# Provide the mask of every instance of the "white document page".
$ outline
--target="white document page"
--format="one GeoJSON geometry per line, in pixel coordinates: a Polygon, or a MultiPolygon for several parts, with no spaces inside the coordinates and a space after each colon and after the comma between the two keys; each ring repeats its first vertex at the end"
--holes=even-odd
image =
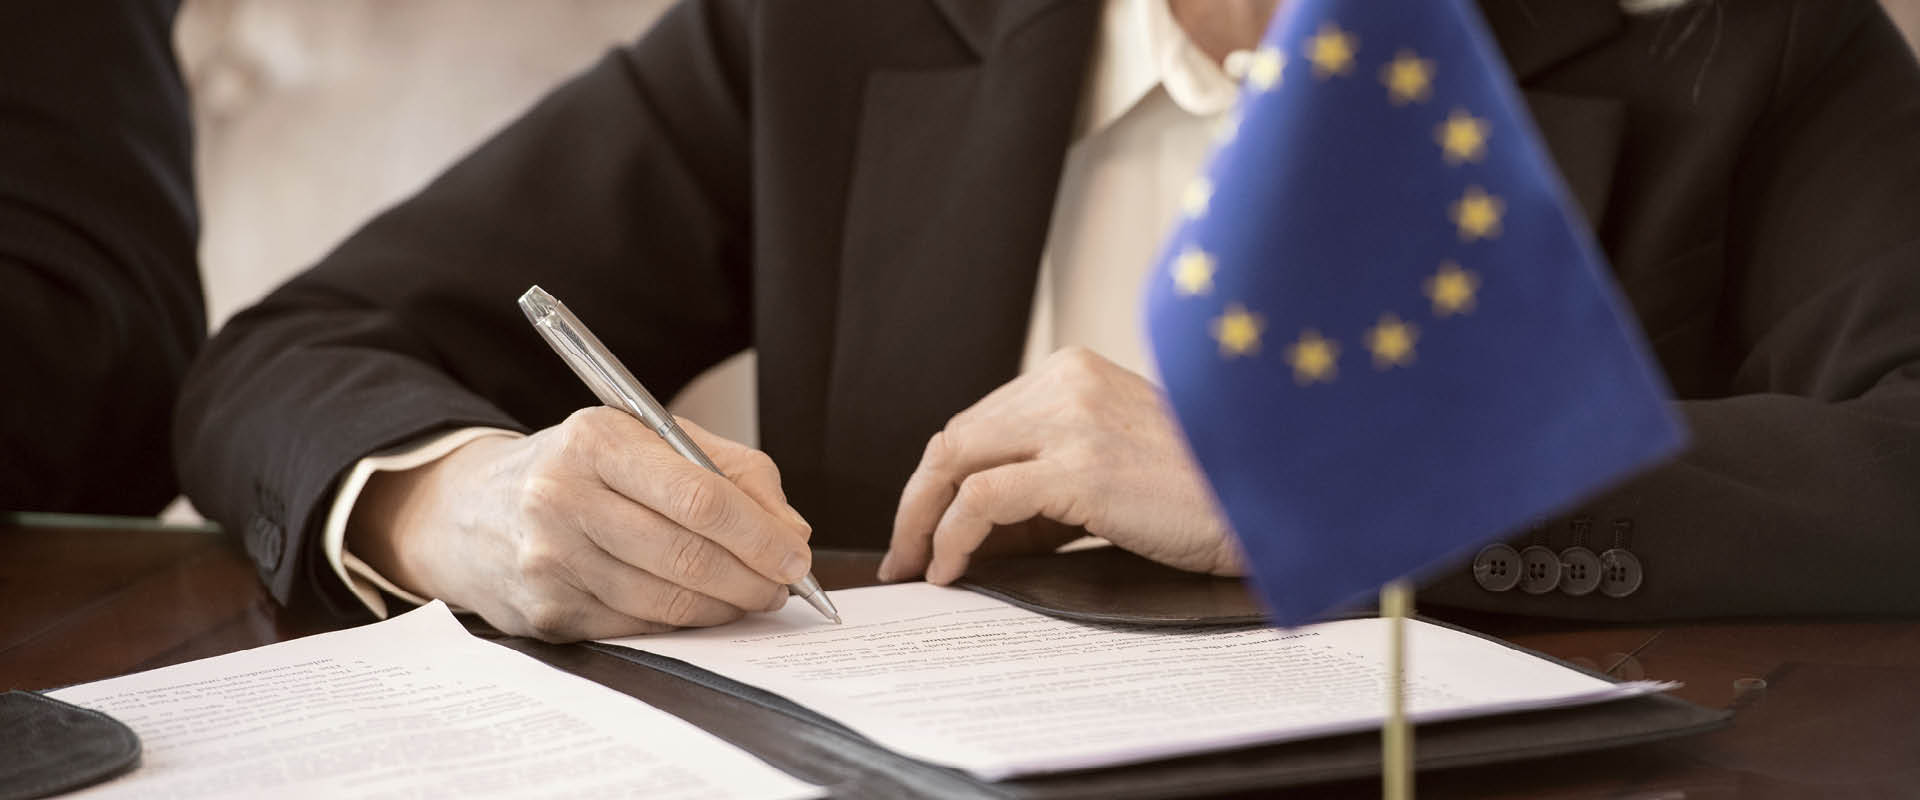
{"type": "MultiPolygon", "coordinates": [[[[674,658],[784,696],[910,757],[962,769],[989,780],[1024,774],[1114,765],[1196,752],[1377,728],[1385,714],[1384,684],[1388,628],[1384,619],[1357,619],[1282,630],[1259,626],[1154,628],[1086,625],[1047,617],[970,591],[912,583],[834,592],[845,626],[831,625],[796,598],[780,613],[753,616],[727,626],[613,640],[615,644],[674,658]]],[[[1614,684],[1460,631],[1410,620],[1407,627],[1409,715],[1417,722],[1593,702],[1660,691],[1670,684],[1614,684]]]]}
{"type": "Polygon", "coordinates": [[[679,800],[819,797],[822,791],[792,778],[671,714],[467,633],[440,602],[386,621],[50,692],[52,697],[109,713],[126,723],[142,738],[143,759],[134,771],[72,796],[80,797],[554,797],[630,796],[679,800]]]}

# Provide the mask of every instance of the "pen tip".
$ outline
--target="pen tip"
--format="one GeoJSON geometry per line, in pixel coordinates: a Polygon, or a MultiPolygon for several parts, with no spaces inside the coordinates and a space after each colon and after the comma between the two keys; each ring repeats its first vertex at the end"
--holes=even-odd
{"type": "Polygon", "coordinates": [[[837,625],[843,624],[843,621],[841,617],[838,613],[833,613],[830,617],[833,623],[837,625]]]}

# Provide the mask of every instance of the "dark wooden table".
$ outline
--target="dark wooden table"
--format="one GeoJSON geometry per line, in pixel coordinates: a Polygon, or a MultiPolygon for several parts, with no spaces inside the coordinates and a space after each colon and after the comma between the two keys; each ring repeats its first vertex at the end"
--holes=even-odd
{"type": "MultiPolygon", "coordinates": [[[[1617,675],[1683,681],[1679,695],[1705,706],[1736,709],[1733,725],[1713,734],[1653,745],[1500,766],[1424,773],[1419,781],[1422,797],[1689,798],[1816,797],[1920,797],[1920,622],[1709,622],[1672,625],[1607,625],[1422,611],[1617,675]]],[[[281,609],[259,586],[250,563],[228,537],[201,531],[31,527],[0,527],[0,688],[44,689],[144,670],[328,630],[338,623],[281,609]]],[[[871,555],[821,553],[815,573],[829,589],[870,583],[875,561],[871,555]]],[[[1374,792],[1371,784],[1348,784],[1307,791],[1304,796],[1352,796],[1374,792]]]]}

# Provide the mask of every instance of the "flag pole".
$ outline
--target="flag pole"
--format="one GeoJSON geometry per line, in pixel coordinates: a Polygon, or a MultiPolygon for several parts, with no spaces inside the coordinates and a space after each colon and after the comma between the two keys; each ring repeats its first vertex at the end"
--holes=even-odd
{"type": "Polygon", "coordinates": [[[1387,687],[1387,713],[1382,730],[1383,800],[1412,800],[1414,793],[1412,761],[1412,732],[1405,715],[1405,652],[1404,621],[1412,612],[1413,590],[1406,580],[1398,580],[1385,585],[1380,592],[1380,615],[1388,620],[1389,636],[1387,687]]]}

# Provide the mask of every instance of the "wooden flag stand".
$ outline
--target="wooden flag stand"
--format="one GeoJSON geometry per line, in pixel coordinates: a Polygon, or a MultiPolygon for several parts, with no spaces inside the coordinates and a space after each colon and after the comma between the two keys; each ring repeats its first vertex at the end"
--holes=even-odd
{"type": "Polygon", "coordinates": [[[1389,621],[1389,639],[1387,689],[1387,713],[1382,730],[1383,799],[1388,800],[1412,800],[1414,794],[1412,745],[1412,731],[1405,714],[1405,619],[1412,614],[1413,590],[1408,581],[1400,580],[1386,584],[1380,592],[1380,615],[1389,621]]]}

